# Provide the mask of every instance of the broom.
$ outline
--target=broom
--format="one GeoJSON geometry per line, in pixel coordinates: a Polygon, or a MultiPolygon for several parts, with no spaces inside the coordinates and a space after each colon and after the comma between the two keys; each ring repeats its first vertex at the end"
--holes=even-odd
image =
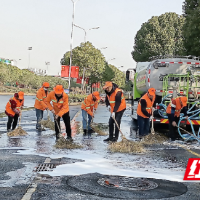
{"type": "Polygon", "coordinates": [[[27,135],[27,132],[23,130],[21,126],[20,127],[21,123],[21,113],[20,116],[18,128],[17,128],[14,130],[6,134],[10,137],[17,136],[22,136],[27,135]]]}
{"type": "Polygon", "coordinates": [[[165,137],[155,133],[154,127],[153,114],[154,113],[152,109],[152,121],[151,119],[152,125],[151,130],[151,134],[146,135],[141,142],[143,144],[149,145],[157,143],[158,145],[158,143],[162,143],[167,140],[167,137],[165,137]]]}
{"type": "Polygon", "coordinates": [[[92,129],[94,131],[100,135],[103,136],[108,135],[108,134],[101,130],[98,126],[98,124],[93,122],[93,118],[90,125],[90,126],[92,129]]]}
{"type": "Polygon", "coordinates": [[[63,149],[75,149],[82,148],[84,147],[80,145],[73,142],[74,141],[66,140],[62,134],[61,135],[61,130],[59,126],[58,127],[58,122],[55,118],[55,115],[54,117],[55,121],[57,125],[59,132],[59,138],[56,143],[55,146],[56,148],[63,149]]]}
{"type": "Polygon", "coordinates": [[[47,128],[51,128],[49,129],[54,130],[54,122],[51,121],[49,114],[49,110],[47,110],[47,116],[48,114],[47,120],[41,120],[40,124],[47,128]]]}
{"type": "Polygon", "coordinates": [[[141,153],[145,152],[145,151],[142,144],[140,142],[136,142],[128,140],[124,135],[119,127],[119,126],[115,118],[113,117],[112,117],[117,127],[118,128],[121,135],[122,141],[118,142],[111,143],[108,148],[110,150],[113,152],[128,153],[141,153]]]}

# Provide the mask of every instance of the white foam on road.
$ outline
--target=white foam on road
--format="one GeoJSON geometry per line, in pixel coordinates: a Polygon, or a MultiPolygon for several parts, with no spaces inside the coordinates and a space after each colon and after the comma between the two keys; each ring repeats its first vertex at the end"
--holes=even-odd
{"type": "MultiPolygon", "coordinates": [[[[53,159],[65,157],[75,159],[80,159],[85,161],[83,162],[78,162],[70,164],[65,164],[58,166],[51,172],[39,172],[42,174],[47,174],[51,176],[58,176],[77,175],[81,175],[91,173],[98,173],[106,175],[116,175],[121,176],[138,177],[142,177],[159,179],[163,179],[173,181],[184,182],[183,179],[185,171],[175,171],[171,169],[166,169],[158,168],[157,167],[155,172],[152,172],[140,169],[135,170],[129,169],[125,169],[114,167],[111,160],[103,158],[102,155],[96,154],[93,152],[84,152],[80,150],[75,150],[77,151],[68,152],[64,154],[59,154],[49,155],[47,156],[53,159]]],[[[25,150],[19,150],[17,154],[29,155],[31,154],[48,157],[44,154],[39,154],[35,153],[35,149],[27,149],[25,150]]]]}

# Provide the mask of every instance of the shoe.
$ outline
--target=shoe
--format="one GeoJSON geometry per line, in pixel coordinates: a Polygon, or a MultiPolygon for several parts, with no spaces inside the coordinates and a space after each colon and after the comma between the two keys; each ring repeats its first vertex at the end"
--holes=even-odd
{"type": "MultiPolygon", "coordinates": [[[[46,131],[44,128],[40,127],[39,126],[38,131],[46,131]]],[[[36,129],[37,129],[37,128],[36,127],[36,129]]]]}
{"type": "Polygon", "coordinates": [[[85,136],[87,135],[87,130],[85,129],[83,129],[83,133],[84,131],[83,136],[85,136]]]}
{"type": "Polygon", "coordinates": [[[114,138],[110,141],[114,142],[117,142],[118,138],[114,138]]]}
{"type": "Polygon", "coordinates": [[[12,131],[11,129],[8,129],[7,132],[8,133],[12,131]]]}
{"type": "Polygon", "coordinates": [[[108,142],[113,140],[113,138],[108,138],[102,141],[107,142],[108,142]]]}
{"type": "Polygon", "coordinates": [[[73,141],[72,137],[67,136],[69,137],[65,138],[71,142],[73,141]]]}

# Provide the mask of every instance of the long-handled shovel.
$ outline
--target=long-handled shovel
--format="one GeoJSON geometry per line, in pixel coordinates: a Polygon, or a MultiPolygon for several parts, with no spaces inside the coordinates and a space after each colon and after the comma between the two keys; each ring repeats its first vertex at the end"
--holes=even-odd
{"type": "Polygon", "coordinates": [[[154,113],[152,109],[152,121],[151,134],[155,135],[153,134],[155,134],[154,127],[153,114],[154,113]]]}

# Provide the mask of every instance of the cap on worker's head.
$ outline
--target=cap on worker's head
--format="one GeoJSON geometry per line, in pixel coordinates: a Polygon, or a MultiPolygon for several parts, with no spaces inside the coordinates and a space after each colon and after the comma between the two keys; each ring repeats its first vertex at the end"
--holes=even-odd
{"type": "Polygon", "coordinates": [[[48,82],[44,82],[43,85],[44,88],[49,88],[50,84],[48,82]]]}
{"type": "Polygon", "coordinates": [[[151,95],[155,95],[156,90],[153,88],[149,88],[148,91],[149,94],[151,95]]]}
{"type": "Polygon", "coordinates": [[[103,86],[103,90],[104,90],[109,87],[112,87],[112,82],[110,81],[105,82],[105,85],[103,86]]]}
{"type": "Polygon", "coordinates": [[[187,97],[183,96],[182,98],[181,96],[181,101],[184,107],[187,106],[187,97]]]}
{"type": "Polygon", "coordinates": [[[20,97],[17,97],[21,100],[25,99],[24,98],[24,92],[20,91],[19,93],[18,91],[18,96],[20,97]]]}
{"type": "Polygon", "coordinates": [[[98,100],[100,100],[100,95],[98,91],[96,91],[92,93],[97,99],[98,100]]]}
{"type": "Polygon", "coordinates": [[[65,91],[64,90],[62,85],[56,85],[56,87],[54,87],[54,90],[56,94],[61,94],[65,91]]]}

